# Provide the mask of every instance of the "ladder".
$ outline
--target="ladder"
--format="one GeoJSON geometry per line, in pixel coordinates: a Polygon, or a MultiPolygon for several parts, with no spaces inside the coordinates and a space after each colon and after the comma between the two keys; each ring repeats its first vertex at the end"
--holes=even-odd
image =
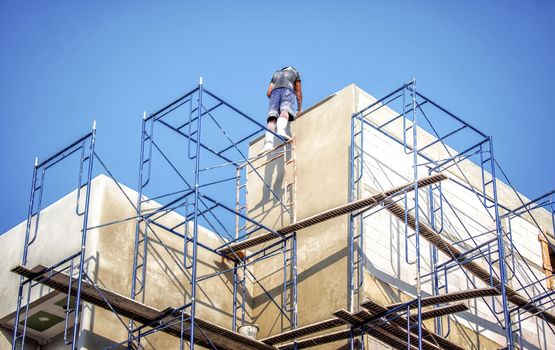
{"type": "MultiPolygon", "coordinates": [[[[298,325],[297,314],[297,243],[296,232],[293,232],[291,236],[283,241],[283,256],[284,258],[283,271],[284,278],[282,300],[282,307],[284,311],[291,314],[291,328],[296,329],[298,325]]],[[[284,173],[285,204],[288,208],[290,213],[290,224],[297,222],[297,212],[296,208],[297,202],[297,177],[296,154],[296,137],[284,144],[284,173]]]]}
{"type": "MultiPolygon", "coordinates": [[[[362,299],[361,292],[363,284],[364,270],[364,254],[363,241],[364,237],[363,216],[355,212],[349,215],[349,282],[349,309],[353,312],[358,311],[360,307],[360,303],[362,299]]],[[[361,198],[363,188],[362,183],[364,172],[364,124],[361,119],[361,115],[353,115],[351,122],[351,162],[350,166],[351,172],[351,178],[349,192],[349,201],[352,202],[361,198]]]]}
{"type": "MultiPolygon", "coordinates": [[[[284,278],[282,288],[283,292],[281,303],[282,310],[293,315],[290,319],[292,328],[296,328],[297,324],[297,269],[296,246],[296,233],[293,232],[290,236],[283,240],[282,246],[283,262],[283,274],[284,278]]],[[[284,208],[283,213],[289,213],[289,224],[295,223],[297,219],[296,208],[297,173],[296,160],[296,146],[295,137],[281,145],[277,146],[276,150],[281,149],[281,153],[274,156],[260,166],[264,165],[283,157],[284,174],[283,179],[283,202],[284,208]]],[[[237,165],[236,172],[235,239],[239,240],[243,237],[247,237],[257,229],[249,231],[249,221],[245,219],[249,215],[248,190],[248,176],[250,171],[246,168],[248,163],[237,165]]],[[[242,266],[236,262],[234,270],[234,286],[233,290],[234,298],[233,315],[234,313],[232,328],[237,329],[239,314],[241,324],[245,323],[246,274],[245,265],[242,266]]]]}

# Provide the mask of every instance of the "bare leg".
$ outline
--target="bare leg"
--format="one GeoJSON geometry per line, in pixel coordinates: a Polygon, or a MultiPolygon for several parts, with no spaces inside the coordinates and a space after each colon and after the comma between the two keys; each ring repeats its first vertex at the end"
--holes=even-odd
{"type": "Polygon", "coordinates": [[[276,128],[276,119],[271,119],[273,120],[268,121],[267,126],[268,129],[275,132],[276,128]]]}

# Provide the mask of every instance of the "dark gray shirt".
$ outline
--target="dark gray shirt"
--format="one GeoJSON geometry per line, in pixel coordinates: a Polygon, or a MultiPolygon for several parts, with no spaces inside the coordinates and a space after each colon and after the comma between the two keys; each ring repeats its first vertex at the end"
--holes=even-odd
{"type": "Polygon", "coordinates": [[[300,80],[300,76],[297,70],[291,67],[288,67],[284,69],[277,71],[273,74],[271,82],[274,86],[273,87],[274,89],[286,87],[294,91],[294,85],[297,80],[300,80]]]}

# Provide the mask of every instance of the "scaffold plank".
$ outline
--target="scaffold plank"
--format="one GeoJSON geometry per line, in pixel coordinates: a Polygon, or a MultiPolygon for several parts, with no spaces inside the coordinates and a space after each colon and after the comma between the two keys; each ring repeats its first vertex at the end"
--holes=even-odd
{"type": "MultiPolygon", "coordinates": [[[[120,315],[141,323],[147,325],[153,324],[153,321],[161,319],[167,311],[161,311],[124,296],[93,285],[87,282],[82,282],[81,296],[83,300],[97,306],[108,310],[112,309],[120,315]],[[106,301],[111,305],[109,307],[106,301]]],[[[196,342],[201,346],[212,347],[203,334],[219,349],[267,350],[277,349],[275,347],[247,337],[197,317],[195,317],[195,323],[203,332],[195,331],[196,342]]],[[[67,293],[69,286],[69,276],[63,272],[52,271],[45,273],[46,267],[39,265],[32,269],[20,265],[11,269],[11,271],[27,278],[34,280],[63,293],[67,293]]],[[[161,329],[160,331],[179,337],[181,333],[181,325],[177,323],[161,329]]],[[[190,324],[188,320],[183,323],[184,336],[188,337],[190,324]]],[[[77,295],[77,282],[74,278],[71,288],[71,295],[77,295]]],[[[185,312],[184,317],[189,320],[190,315],[185,312]]]]}
{"type": "MultiPolygon", "coordinates": [[[[453,343],[441,336],[435,333],[430,331],[423,327],[422,332],[423,338],[430,342],[430,343],[437,344],[443,349],[450,350],[463,350],[465,349],[453,343]]],[[[362,305],[372,314],[377,317],[383,317],[396,304],[389,305],[384,307],[371,300],[367,300],[362,305]]],[[[406,317],[395,314],[388,320],[391,322],[401,327],[407,327],[408,321],[406,317]]],[[[412,329],[411,333],[411,337],[416,337],[418,336],[416,331],[412,329]]]]}
{"type": "MultiPolygon", "coordinates": [[[[298,341],[295,343],[288,343],[283,345],[279,345],[277,349],[295,349],[293,348],[301,349],[308,348],[316,346],[330,343],[342,340],[345,340],[350,338],[352,334],[350,330],[345,330],[343,331],[339,331],[317,336],[307,339],[298,341]]],[[[360,331],[352,335],[361,335],[360,331]]]]}
{"type": "Polygon", "coordinates": [[[344,309],[339,309],[333,313],[334,316],[342,320],[351,325],[355,326],[360,324],[364,322],[364,319],[353,314],[344,309]]]}
{"type": "MultiPolygon", "coordinates": [[[[384,307],[371,301],[368,301],[362,305],[371,311],[369,312],[362,310],[352,314],[343,308],[333,313],[337,318],[326,320],[296,329],[265,338],[260,341],[271,345],[280,343],[338,327],[349,324],[353,326],[359,326],[379,319],[395,306],[398,304],[389,305],[384,307]]],[[[447,306],[423,312],[421,317],[425,319],[447,315],[468,310],[467,306],[461,303],[447,306]]],[[[442,337],[436,334],[423,329],[423,333],[426,338],[432,342],[437,342],[442,348],[454,350],[462,350],[462,348],[446,340],[442,337]]],[[[491,288],[475,293],[474,297],[481,295],[491,295],[495,289],[491,288]]],[[[326,339],[330,340],[335,339],[335,336],[329,338],[317,337],[318,345],[326,339]]],[[[406,324],[406,318],[397,324],[406,324]]],[[[306,347],[314,341],[303,343],[306,347]]],[[[455,295],[459,295],[454,293],[450,297],[451,301],[455,295]]],[[[383,333],[377,333],[378,336],[383,336],[383,333]]],[[[404,349],[408,348],[404,343],[404,349]]],[[[435,305],[434,303],[429,305],[435,305]]]]}
{"type": "MultiPolygon", "coordinates": [[[[370,329],[375,328],[386,332],[390,335],[394,336],[400,339],[400,340],[409,339],[407,329],[406,331],[407,323],[400,325],[396,322],[392,322],[389,320],[380,320],[380,317],[364,311],[361,313],[351,313],[344,309],[340,309],[332,314],[337,317],[356,327],[364,326],[366,322],[377,321],[367,326],[370,329]]],[[[422,341],[422,348],[425,350],[439,350],[440,348],[434,344],[429,342],[425,338],[422,341]]],[[[418,337],[411,331],[410,341],[413,346],[418,346],[418,337]]],[[[392,317],[400,317],[395,315],[392,317]]]]}
{"type": "MultiPolygon", "coordinates": [[[[421,306],[424,307],[440,304],[470,299],[500,295],[500,292],[495,288],[480,288],[464,291],[459,291],[443,294],[432,296],[425,297],[421,298],[421,306]]],[[[404,302],[389,305],[385,308],[390,309],[407,304],[404,302]]],[[[416,308],[417,306],[416,302],[414,302],[409,306],[412,308],[416,308]]],[[[363,308],[365,303],[362,303],[363,308]]]]}
{"type": "Polygon", "coordinates": [[[345,321],[335,318],[333,318],[305,326],[297,328],[297,329],[285,332],[262,339],[260,340],[267,344],[271,345],[284,342],[290,340],[298,338],[312,334],[346,325],[345,321]]]}
{"type": "Polygon", "coordinates": [[[421,316],[423,320],[439,317],[446,316],[452,314],[463,312],[469,310],[467,306],[462,303],[440,307],[430,310],[422,312],[421,316]]]}
{"type": "MultiPolygon", "coordinates": [[[[385,192],[381,193],[356,201],[333,208],[317,214],[277,230],[278,236],[272,232],[264,234],[241,241],[229,244],[217,250],[218,252],[225,255],[229,255],[235,252],[245,249],[276,239],[286,235],[328,220],[334,218],[359,210],[366,209],[379,205],[384,199],[410,191],[414,190],[414,182],[397,187],[385,192]]],[[[424,187],[448,179],[443,173],[438,173],[418,180],[418,187],[424,187]]]]}
{"type": "MultiPolygon", "coordinates": [[[[406,341],[408,334],[406,330],[407,319],[396,314],[392,319],[384,320],[382,318],[391,306],[384,307],[370,301],[368,305],[372,312],[362,310],[352,314],[343,308],[333,313],[337,318],[323,321],[291,331],[273,336],[261,340],[270,344],[275,344],[309,335],[342,325],[349,325],[354,327],[352,335],[350,329],[316,336],[306,339],[302,339],[294,343],[278,345],[279,350],[291,348],[296,344],[297,348],[307,348],[350,338],[351,335],[356,336],[362,334],[362,326],[364,329],[364,333],[397,349],[405,349],[409,348],[406,341]],[[374,324],[366,325],[375,320],[374,324]]],[[[432,332],[423,329],[423,349],[432,350],[444,349],[453,350],[464,350],[461,347],[432,332]]],[[[462,303],[432,310],[423,313],[426,317],[460,312],[468,309],[462,303]]],[[[411,332],[411,349],[416,349],[417,341],[417,335],[414,328],[411,332]]]]}
{"type": "MultiPolygon", "coordinates": [[[[323,335],[317,336],[309,339],[301,340],[295,343],[290,343],[278,346],[278,349],[303,349],[349,339],[351,336],[356,337],[361,335],[361,330],[354,330],[351,334],[351,330],[345,330],[323,335]]],[[[378,340],[398,350],[416,350],[417,348],[413,346],[408,346],[406,341],[397,338],[381,329],[377,328],[375,329],[371,329],[365,332],[365,333],[378,340]]]]}
{"type": "MultiPolygon", "coordinates": [[[[437,247],[441,252],[459,262],[466,259],[462,252],[444,239],[437,233],[423,222],[419,222],[419,234],[423,237],[430,243],[437,247]]],[[[547,310],[538,307],[531,303],[529,299],[521,295],[509,286],[505,286],[507,298],[510,302],[534,315],[544,319],[551,324],[555,325],[555,315],[547,310]]],[[[461,267],[469,271],[486,284],[492,284],[500,293],[501,289],[501,281],[494,276],[491,276],[489,272],[474,261],[461,263],[461,267]]],[[[405,222],[405,208],[389,199],[384,199],[383,203],[386,208],[401,221],[405,222]]],[[[416,229],[416,221],[413,213],[406,213],[406,220],[408,225],[414,230],[416,229]]]]}

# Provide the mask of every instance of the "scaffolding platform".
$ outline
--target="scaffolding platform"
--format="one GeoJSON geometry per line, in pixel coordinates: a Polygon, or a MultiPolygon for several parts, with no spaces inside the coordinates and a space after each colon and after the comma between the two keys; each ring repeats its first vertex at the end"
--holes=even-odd
{"type": "Polygon", "coordinates": [[[421,318],[424,320],[445,316],[452,314],[468,311],[470,309],[466,305],[462,303],[457,303],[459,304],[450,305],[436,308],[428,311],[422,312],[421,318]]]}
{"type": "MultiPolygon", "coordinates": [[[[263,343],[273,345],[343,326],[349,326],[354,328],[334,332],[277,346],[280,349],[287,349],[296,345],[298,349],[307,348],[350,338],[354,335],[365,333],[397,349],[409,349],[406,339],[409,339],[409,333],[405,330],[408,319],[398,314],[414,306],[414,302],[398,303],[382,306],[371,300],[367,300],[361,305],[366,309],[353,313],[341,308],[334,313],[335,318],[322,321],[262,339],[263,343]]],[[[461,291],[441,295],[422,298],[422,306],[433,306],[439,304],[488,296],[499,295],[498,291],[494,288],[484,288],[475,290],[461,291]]],[[[463,348],[436,334],[423,328],[423,349],[435,350],[439,349],[458,350],[463,350],[463,348]]],[[[468,307],[461,303],[457,303],[422,312],[422,319],[428,319],[452,314],[467,311],[468,307]]],[[[417,346],[418,335],[415,330],[410,330],[411,348],[417,346]]],[[[415,318],[411,317],[412,323],[416,322],[415,318]]]]}
{"type": "MultiPolygon", "coordinates": [[[[463,253],[457,248],[445,240],[431,228],[420,221],[419,226],[419,234],[450,258],[458,262],[466,259],[463,253]]],[[[544,318],[550,324],[555,325],[555,314],[536,306],[523,296],[509,286],[505,286],[507,299],[512,303],[533,315],[544,318]]],[[[459,265],[469,271],[486,284],[490,284],[501,293],[502,282],[483,268],[473,261],[469,261],[459,265]]],[[[406,212],[403,206],[388,199],[384,201],[385,207],[400,220],[405,221],[414,231],[416,228],[414,214],[406,212]]]]}
{"type": "Polygon", "coordinates": [[[347,324],[346,322],[340,319],[336,318],[326,320],[322,321],[309,325],[275,335],[262,339],[260,340],[267,344],[271,345],[280,343],[305,336],[339,327],[347,324]]]}
{"type": "MultiPolygon", "coordinates": [[[[438,295],[426,297],[421,298],[421,306],[423,307],[452,302],[477,298],[483,297],[496,296],[501,294],[496,288],[479,288],[471,290],[453,292],[446,294],[438,295]]],[[[387,307],[388,310],[396,308],[405,304],[406,303],[398,303],[396,304],[392,304],[387,307]]],[[[416,303],[410,304],[411,308],[416,308],[416,303]]],[[[366,308],[370,304],[364,303],[361,305],[366,308]]]]}
{"type": "MultiPolygon", "coordinates": [[[[413,182],[409,183],[375,195],[330,209],[307,218],[282,228],[276,231],[278,235],[271,232],[247,239],[236,243],[232,243],[218,250],[218,252],[225,255],[229,255],[248,248],[279,238],[283,236],[328,220],[343,215],[359,210],[368,209],[378,205],[385,199],[414,190],[415,186],[413,182]]],[[[448,179],[443,173],[438,173],[421,179],[416,182],[418,187],[424,187],[448,179]]]]}
{"type": "MultiPolygon", "coordinates": [[[[168,308],[164,310],[158,310],[124,296],[93,285],[87,282],[82,282],[81,291],[82,300],[107,310],[114,311],[119,315],[140,323],[146,326],[153,325],[172,315],[174,308],[168,308]]],[[[196,344],[207,347],[211,347],[210,343],[214,344],[218,349],[239,350],[275,350],[275,347],[242,335],[195,316],[195,324],[201,331],[195,333],[196,344]]],[[[46,266],[38,265],[32,269],[19,265],[11,269],[12,272],[64,293],[68,293],[70,278],[67,274],[53,270],[49,270],[46,266]]],[[[182,325],[178,322],[172,322],[168,327],[164,327],[162,331],[177,337],[188,334],[190,314],[184,313],[185,320],[182,325]]],[[[76,296],[77,290],[76,280],[71,287],[71,294],[76,296]]],[[[177,311],[180,316],[181,311],[177,311]]]]}

